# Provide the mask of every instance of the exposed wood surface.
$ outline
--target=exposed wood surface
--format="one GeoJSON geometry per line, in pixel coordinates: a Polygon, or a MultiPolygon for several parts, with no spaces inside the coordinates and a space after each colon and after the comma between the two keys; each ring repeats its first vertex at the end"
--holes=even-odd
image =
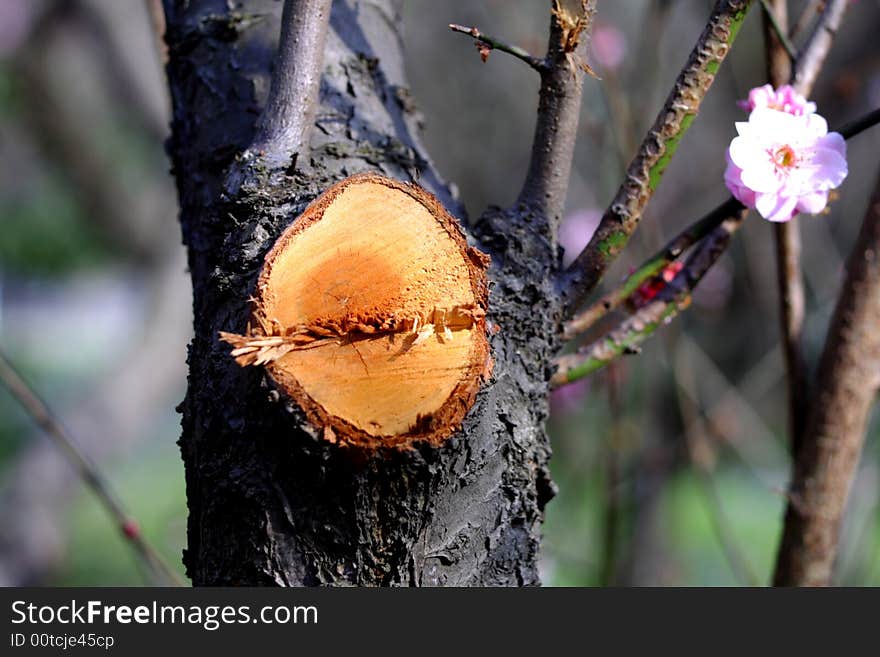
{"type": "Polygon", "coordinates": [[[373,174],[352,176],[326,190],[281,236],[267,255],[257,287],[253,322],[246,335],[220,334],[235,347],[232,353],[242,365],[264,364],[283,392],[295,400],[328,440],[364,445],[399,445],[419,439],[437,442],[451,434],[461,423],[491,365],[485,328],[487,258],[466,243],[456,223],[437,200],[422,189],[373,174]]]}

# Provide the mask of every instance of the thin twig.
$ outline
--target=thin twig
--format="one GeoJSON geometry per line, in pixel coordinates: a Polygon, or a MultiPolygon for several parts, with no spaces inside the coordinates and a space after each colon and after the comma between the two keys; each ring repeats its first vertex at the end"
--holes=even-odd
{"type": "Polygon", "coordinates": [[[749,210],[741,206],[739,210],[733,212],[721,222],[701,244],[697,251],[689,257],[684,267],[657,297],[639,309],[616,328],[601,338],[574,353],[559,357],[555,361],[557,368],[550,381],[551,387],[558,387],[578,380],[600,369],[622,355],[639,353],[640,345],[661,326],[668,323],[690,304],[692,291],[725,250],[733,234],[738,230],[749,210]]]}
{"type": "Polygon", "coordinates": [[[497,38],[485,34],[475,27],[467,27],[456,24],[449,24],[449,27],[452,31],[468,35],[475,39],[476,44],[480,49],[481,55],[485,61],[487,55],[489,50],[496,50],[507,53],[524,62],[538,72],[542,72],[547,68],[548,64],[546,60],[532,55],[520,47],[511,45],[497,38]],[[487,49],[485,51],[481,50],[483,46],[487,49]]]}
{"type": "Polygon", "coordinates": [[[880,123],[880,108],[877,108],[850,122],[841,127],[836,131],[840,134],[847,140],[880,123]]]}
{"type": "Polygon", "coordinates": [[[606,373],[606,380],[608,396],[608,407],[611,418],[610,438],[604,446],[604,471],[605,475],[604,488],[605,493],[601,556],[597,570],[599,586],[613,586],[616,580],[621,549],[620,540],[622,531],[625,527],[626,518],[622,487],[622,455],[625,449],[623,406],[621,398],[621,380],[624,376],[622,363],[611,364],[606,373]]]}
{"type": "MultiPolygon", "coordinates": [[[[646,261],[617,288],[605,295],[594,304],[565,324],[562,336],[564,340],[574,339],[595,324],[599,319],[618,307],[625,301],[644,283],[660,273],[669,264],[675,260],[686,250],[695,244],[707,238],[727,219],[744,207],[737,200],[731,197],[695,223],[690,225],[669,242],[658,252],[646,261]]],[[[846,124],[836,131],[848,140],[868,129],[880,123],[880,107],[846,124]]]]}
{"type": "MultiPolygon", "coordinates": [[[[769,28],[773,33],[777,42],[787,55],[789,60],[795,60],[797,57],[797,52],[787,35],[786,24],[787,26],[787,15],[785,3],[781,3],[776,0],[759,0],[762,6],[763,14],[769,28]]],[[[774,86],[784,83],[788,76],[783,76],[783,82],[774,83],[774,86]]]]}
{"type": "Polygon", "coordinates": [[[600,318],[617,308],[635,293],[641,285],[658,275],[667,266],[677,259],[690,247],[704,238],[725,219],[743,207],[739,201],[731,197],[717,207],[698,221],[690,225],[668,242],[662,249],[647,260],[622,283],[619,287],[605,295],[587,309],[573,317],[563,328],[563,340],[570,340],[593,326],[600,318]]]}
{"type": "Polygon", "coordinates": [[[821,9],[825,0],[810,0],[799,15],[797,20],[789,32],[789,39],[795,39],[806,27],[810,21],[820,14],[821,9]]]}
{"type": "Polygon", "coordinates": [[[644,210],[685,133],[695,118],[701,103],[712,83],[741,26],[750,5],[750,0],[719,0],[655,122],[640,146],[614,199],[606,211],[590,242],[563,274],[561,284],[566,300],[568,317],[573,315],[626,245],[637,226],[644,210]]]}
{"type": "Polygon", "coordinates": [[[686,389],[693,390],[697,388],[693,370],[689,362],[677,357],[674,361],[671,369],[674,380],[677,400],[682,422],[687,454],[690,462],[704,491],[714,532],[733,574],[741,584],[756,586],[759,581],[739,545],[732,530],[714,479],[714,465],[709,438],[706,434],[703,421],[698,414],[697,404],[684,393],[686,389]]]}
{"type": "Polygon", "coordinates": [[[817,385],[810,404],[811,412],[802,443],[796,457],[784,529],[774,576],[776,586],[822,586],[830,584],[839,538],[841,520],[860,457],[869,415],[880,384],[880,269],[880,176],[879,176],[855,245],[848,260],[846,277],[829,328],[817,376],[817,385]]]}
{"type": "Polygon", "coordinates": [[[792,84],[801,94],[808,97],[821,69],[848,4],[850,0],[827,0],[824,10],[809,36],[796,61],[792,84]]]}
{"type": "Polygon", "coordinates": [[[62,11],[67,11],[90,32],[88,38],[101,52],[97,63],[101,68],[102,78],[125,111],[125,116],[140,126],[149,137],[159,143],[163,142],[168,132],[168,118],[163,112],[154,110],[155,106],[142,84],[137,82],[132,66],[128,64],[123,52],[124,44],[119,43],[111,25],[95,4],[81,0],[69,0],[65,3],[59,3],[62,11]]]}
{"type": "Polygon", "coordinates": [[[123,537],[132,547],[137,556],[160,585],[183,585],[182,580],[162,559],[157,552],[146,540],[137,524],[127,512],[107,481],[97,468],[79,448],[47,406],[17,372],[5,354],[0,350],[0,379],[32,419],[56,444],[87,486],[91,489],[113,519],[123,537]]]}
{"type": "Polygon", "coordinates": [[[319,89],[323,65],[324,48],[330,17],[331,0],[285,0],[282,12],[282,24],[277,58],[267,101],[258,121],[256,138],[248,151],[258,154],[263,162],[271,166],[284,166],[308,149],[309,139],[317,111],[319,89]]]}
{"type": "Polygon", "coordinates": [[[795,219],[788,222],[773,224],[777,276],[777,285],[780,314],[779,318],[784,359],[786,368],[790,441],[792,452],[796,452],[803,433],[808,393],[807,364],[803,353],[802,338],[805,313],[805,294],[801,263],[801,242],[799,224],[795,219]]]}
{"type": "Polygon", "coordinates": [[[595,11],[595,0],[581,0],[563,5],[557,0],[553,0],[545,69],[541,73],[541,83],[537,116],[528,171],[512,211],[523,215],[545,221],[553,242],[564,210],[579,119],[583,84],[583,73],[588,70],[580,54],[585,38],[592,28],[592,17],[595,11]]]}
{"type": "MultiPolygon", "coordinates": [[[[800,259],[801,249],[800,224],[797,220],[773,224],[781,340],[786,368],[790,443],[792,452],[796,452],[803,432],[808,392],[807,364],[803,353],[802,338],[805,309],[805,290],[800,259]]],[[[762,0],[764,11],[765,53],[768,80],[772,86],[777,88],[791,80],[793,61],[791,51],[785,45],[785,31],[787,27],[787,0],[762,0]]]]}

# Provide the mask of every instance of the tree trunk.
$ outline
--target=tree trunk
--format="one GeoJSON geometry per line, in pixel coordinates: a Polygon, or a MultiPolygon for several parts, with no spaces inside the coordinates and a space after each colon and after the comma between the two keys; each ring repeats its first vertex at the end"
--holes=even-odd
{"type": "Polygon", "coordinates": [[[242,10],[230,10],[226,0],[165,0],[169,54],[168,74],[173,102],[173,132],[168,146],[180,198],[182,230],[193,284],[195,336],[189,351],[189,376],[180,443],[185,466],[189,517],[185,566],[194,584],[363,585],[535,585],[542,509],[554,492],[547,470],[549,447],[545,428],[549,367],[556,345],[560,309],[551,281],[558,257],[549,223],[526,213],[487,213],[478,225],[479,246],[492,256],[489,321],[501,329],[491,338],[495,369],[458,432],[438,447],[418,442],[413,449],[340,447],[326,442],[297,406],[278,396],[261,368],[240,368],[217,337],[220,331],[244,332],[263,257],[281,233],[326,187],[360,171],[375,171],[397,180],[415,180],[435,194],[454,216],[463,212],[433,169],[417,138],[418,119],[404,79],[399,27],[399,3],[389,0],[334,1],[325,54],[320,104],[309,157],[301,157],[286,171],[269,171],[243,184],[224,183],[228,170],[252,140],[259,111],[265,102],[279,28],[280,3],[275,0],[248,0],[242,10]]]}

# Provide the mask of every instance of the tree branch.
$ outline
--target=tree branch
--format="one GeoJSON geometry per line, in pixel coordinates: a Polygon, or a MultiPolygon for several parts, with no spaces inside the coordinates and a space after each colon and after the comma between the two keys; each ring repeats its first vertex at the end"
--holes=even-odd
{"type": "Polygon", "coordinates": [[[308,149],[310,133],[316,116],[326,36],[330,15],[331,0],[285,0],[282,13],[282,24],[278,52],[268,98],[257,124],[257,132],[249,151],[260,155],[263,162],[274,167],[285,166],[308,149]]]}
{"type": "Polygon", "coordinates": [[[497,50],[507,53],[524,62],[532,68],[540,73],[544,71],[547,67],[547,61],[541,58],[535,57],[523,49],[516,46],[510,45],[500,39],[487,35],[483,33],[475,27],[467,27],[456,24],[449,24],[449,28],[453,31],[471,36],[480,50],[481,56],[485,62],[490,50],[497,50]]]}
{"type": "Polygon", "coordinates": [[[688,350],[677,349],[671,368],[679,411],[682,422],[685,446],[689,461],[704,491],[712,526],[718,542],[728,562],[731,571],[740,584],[747,586],[758,586],[759,581],[739,545],[724,508],[724,501],[718,490],[715,480],[715,460],[710,437],[706,429],[697,400],[690,398],[686,392],[697,390],[698,386],[693,368],[688,357],[678,357],[686,354],[688,350]]]}
{"type": "Polygon", "coordinates": [[[807,367],[802,348],[802,337],[805,312],[805,295],[802,272],[800,263],[801,243],[799,224],[795,219],[784,223],[778,223],[773,226],[777,275],[777,286],[779,302],[781,338],[786,369],[789,413],[789,428],[792,451],[795,452],[803,433],[808,393],[807,367]]]}
{"type": "Polygon", "coordinates": [[[788,33],[789,39],[795,39],[806,27],[810,20],[819,15],[822,11],[824,0],[810,0],[802,10],[793,26],[788,33]]]}
{"type": "Polygon", "coordinates": [[[592,305],[563,325],[563,340],[571,340],[588,329],[604,316],[617,308],[635,293],[641,285],[660,274],[663,269],[674,261],[689,248],[704,238],[728,217],[743,207],[739,201],[731,197],[698,221],[690,225],[668,242],[662,249],[647,260],[622,283],[619,287],[605,295],[592,305]]]}
{"type": "Polygon", "coordinates": [[[555,235],[562,215],[568,186],[579,118],[583,83],[583,71],[588,70],[578,52],[582,37],[591,29],[596,0],[553,0],[548,48],[545,65],[541,72],[541,84],[537,117],[529,168],[515,206],[522,214],[535,214],[547,220],[551,235],[555,235]]]}
{"type": "MultiPolygon", "coordinates": [[[[731,197],[700,219],[687,227],[666,244],[663,248],[648,259],[617,288],[603,296],[599,300],[564,324],[562,338],[567,341],[573,339],[582,334],[604,316],[621,306],[643,284],[656,276],[690,247],[706,238],[725,220],[743,208],[742,203],[731,197]]],[[[856,119],[835,131],[848,140],[880,122],[880,107],[856,119]]]]}
{"type": "Polygon", "coordinates": [[[847,273],[829,330],[819,367],[816,390],[810,404],[811,414],[801,447],[796,456],[795,469],[773,583],[779,586],[826,585],[830,583],[843,512],[858,463],[869,413],[880,384],[880,280],[880,176],[877,183],[859,235],[848,262],[847,273]]]}
{"type": "MultiPolygon", "coordinates": [[[[689,294],[726,248],[731,237],[747,214],[747,209],[735,199],[731,198],[683,231],[628,278],[621,287],[610,293],[565,325],[563,337],[570,340],[588,328],[607,312],[623,303],[641,284],[656,275],[686,249],[699,241],[698,247],[683,269],[668,285],[666,292],[641,309],[601,339],[576,352],[556,359],[557,371],[551,382],[554,387],[575,381],[600,369],[619,356],[628,353],[638,353],[637,347],[658,328],[658,319],[666,323],[689,304],[689,294]],[[666,303],[677,306],[667,313],[661,306],[666,303]],[[688,298],[681,296],[685,291],[688,298]]],[[[848,140],[880,122],[880,108],[846,125],[837,131],[848,140]]]]}
{"type": "MultiPolygon", "coordinates": [[[[796,221],[773,224],[780,319],[781,339],[786,367],[790,441],[794,452],[802,436],[808,391],[807,367],[802,348],[802,336],[805,307],[805,295],[800,260],[801,247],[800,224],[796,221]]],[[[787,2],[783,0],[762,0],[764,12],[765,51],[768,81],[776,89],[792,79],[792,57],[790,49],[785,45],[787,25],[787,2]]]]}
{"type": "Polygon", "coordinates": [[[880,108],[877,108],[854,120],[846,124],[836,131],[840,134],[847,140],[857,135],[880,122],[880,108]]]}
{"type": "Polygon", "coordinates": [[[641,216],[684,134],[695,118],[700,105],[741,26],[750,5],[750,0],[718,0],[708,22],[677,79],[653,126],[646,136],[628,170],[624,181],[602,219],[588,246],[581,252],[563,275],[561,283],[567,306],[569,316],[575,312],[625,246],[638,225],[641,216]]]}
{"type": "Polygon", "coordinates": [[[789,79],[790,62],[797,58],[797,53],[795,48],[788,38],[787,31],[788,20],[787,3],[776,0],[760,0],[762,7],[762,13],[764,20],[765,43],[770,45],[767,49],[772,65],[777,67],[778,74],[769,73],[768,77],[775,86],[783,84],[789,79]],[[775,77],[779,82],[772,82],[775,77]]]}
{"type": "MultiPolygon", "coordinates": [[[[585,311],[576,315],[564,325],[563,338],[569,340],[588,328],[608,312],[618,307],[643,283],[659,273],[685,250],[698,241],[702,240],[726,218],[743,206],[731,198],[694,224],[687,228],[644,264],[625,281],[623,285],[603,297],[585,311]]],[[[829,31],[821,28],[825,22],[838,26],[841,16],[838,6],[829,4],[805,45],[796,67],[796,72],[804,66],[818,71],[831,45],[825,37],[829,31]]],[[[838,131],[846,140],[880,122],[880,108],[843,126],[838,131]]],[[[797,72],[790,78],[800,93],[808,96],[816,75],[801,76],[799,83],[797,72]]],[[[784,67],[778,73],[785,73],[784,67]]]]}
{"type": "Polygon", "coordinates": [[[598,340],[572,354],[561,356],[555,360],[557,368],[550,381],[551,388],[573,382],[595,372],[622,355],[638,353],[640,344],[649,337],[662,325],[669,323],[673,318],[690,305],[692,291],[726,248],[732,236],[740,226],[748,212],[741,204],[730,212],[701,244],[698,250],[690,256],[684,267],[658,296],[638,310],[616,328],[598,340]]]}
{"type": "Polygon", "coordinates": [[[809,36],[797,60],[791,83],[801,94],[808,96],[821,69],[848,4],[848,0],[827,0],[824,10],[809,36]]]}
{"type": "Polygon", "coordinates": [[[17,372],[5,354],[0,351],[0,380],[31,418],[54,442],[77,472],[81,479],[93,492],[115,522],[119,531],[154,578],[157,585],[182,585],[180,578],[163,560],[142,534],[137,524],[126,511],[106,480],[98,469],[78,447],[46,405],[17,372]]]}

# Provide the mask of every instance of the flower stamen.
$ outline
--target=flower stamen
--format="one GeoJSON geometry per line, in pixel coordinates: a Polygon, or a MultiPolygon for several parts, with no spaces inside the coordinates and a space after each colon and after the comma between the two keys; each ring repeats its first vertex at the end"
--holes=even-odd
{"type": "Polygon", "coordinates": [[[796,155],[794,149],[788,145],[784,145],[776,150],[772,157],[775,165],[779,168],[785,169],[794,166],[796,162],[796,155]]]}

